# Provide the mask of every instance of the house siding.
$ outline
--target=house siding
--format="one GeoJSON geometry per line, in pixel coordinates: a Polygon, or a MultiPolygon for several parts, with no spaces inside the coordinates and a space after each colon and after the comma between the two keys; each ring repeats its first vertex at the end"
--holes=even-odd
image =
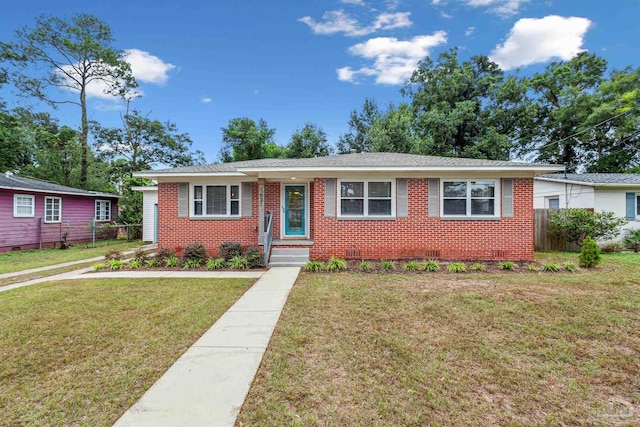
{"type": "Polygon", "coordinates": [[[414,178],[408,180],[409,216],[390,220],[350,220],[324,216],[324,179],[316,179],[314,183],[314,221],[315,235],[311,253],[312,259],[325,259],[332,257],[367,259],[399,259],[422,258],[459,259],[494,259],[533,260],[533,178],[514,178],[514,217],[495,220],[445,220],[428,216],[428,179],[414,178]]]}
{"type": "Polygon", "coordinates": [[[92,240],[92,233],[89,227],[94,217],[96,199],[105,200],[111,200],[112,212],[112,219],[117,211],[117,198],[76,196],[51,193],[37,193],[26,190],[0,190],[0,252],[6,252],[18,247],[20,250],[38,248],[41,244],[43,248],[58,246],[61,240],[62,234],[66,232],[68,242],[84,242],[92,240]],[[13,204],[14,194],[34,195],[35,199],[35,217],[21,218],[14,218],[13,213],[13,204]],[[44,203],[45,197],[60,197],[62,201],[62,214],[60,223],[40,223],[40,219],[44,217],[44,203]]]}
{"type": "Polygon", "coordinates": [[[178,218],[178,183],[158,183],[158,240],[159,246],[175,249],[180,255],[185,245],[193,243],[202,243],[210,256],[217,256],[220,245],[225,242],[232,242],[239,243],[246,247],[258,245],[258,183],[252,183],[252,216],[223,219],[192,219],[188,217],[178,218]]]}

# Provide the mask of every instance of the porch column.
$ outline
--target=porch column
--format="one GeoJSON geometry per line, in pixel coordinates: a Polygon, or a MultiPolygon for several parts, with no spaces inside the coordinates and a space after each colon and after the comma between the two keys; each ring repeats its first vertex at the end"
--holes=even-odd
{"type": "Polygon", "coordinates": [[[265,179],[259,179],[258,182],[258,233],[259,231],[258,240],[258,244],[264,244],[264,234],[265,230],[264,227],[265,205],[265,179]]]}

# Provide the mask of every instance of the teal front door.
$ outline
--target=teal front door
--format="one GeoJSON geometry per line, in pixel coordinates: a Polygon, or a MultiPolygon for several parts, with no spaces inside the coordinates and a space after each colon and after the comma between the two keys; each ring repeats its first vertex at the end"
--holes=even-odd
{"type": "Polygon", "coordinates": [[[306,203],[305,196],[306,198],[305,191],[306,187],[303,185],[284,185],[284,226],[285,236],[306,236],[306,216],[305,207],[306,203]]]}

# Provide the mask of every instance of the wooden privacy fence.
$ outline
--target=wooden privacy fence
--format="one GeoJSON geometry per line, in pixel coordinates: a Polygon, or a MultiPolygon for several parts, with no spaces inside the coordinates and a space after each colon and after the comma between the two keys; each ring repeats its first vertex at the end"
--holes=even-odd
{"type": "Polygon", "coordinates": [[[577,244],[567,242],[566,238],[562,237],[554,237],[549,235],[549,219],[553,210],[549,209],[534,209],[534,249],[537,251],[566,251],[579,252],[580,248],[577,244]]]}

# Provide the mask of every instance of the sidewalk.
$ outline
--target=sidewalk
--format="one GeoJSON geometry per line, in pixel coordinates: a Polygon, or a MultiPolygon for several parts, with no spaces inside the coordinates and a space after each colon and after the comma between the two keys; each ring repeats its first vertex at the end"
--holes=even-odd
{"type": "Polygon", "coordinates": [[[115,423],[114,427],[167,426],[233,426],[251,385],[289,293],[300,271],[297,267],[279,267],[268,270],[207,332],[177,360],[157,382],[115,423]]]}
{"type": "MultiPolygon", "coordinates": [[[[104,256],[99,256],[91,258],[73,261],[36,268],[8,273],[0,274],[0,279],[8,278],[36,273],[43,271],[51,270],[59,268],[63,268],[69,266],[91,262],[96,262],[104,260],[104,256]]],[[[149,250],[156,249],[158,245],[152,244],[148,245],[143,245],[137,248],[125,251],[123,253],[125,256],[132,255],[136,250],[140,248],[144,250],[149,250]]]]}

